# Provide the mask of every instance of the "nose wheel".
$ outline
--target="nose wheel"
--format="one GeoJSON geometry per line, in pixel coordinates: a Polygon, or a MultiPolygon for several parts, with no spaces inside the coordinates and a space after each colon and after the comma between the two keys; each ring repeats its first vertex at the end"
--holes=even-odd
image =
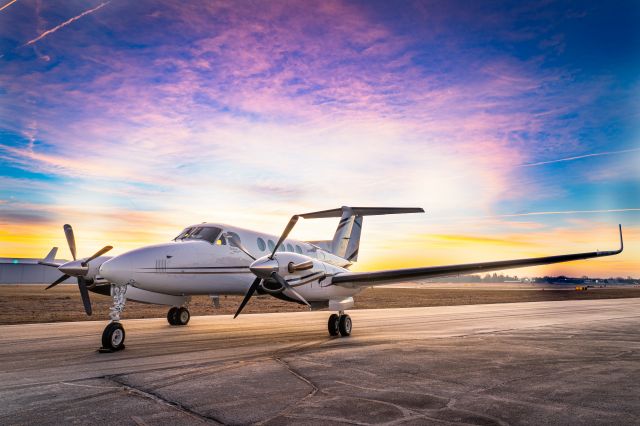
{"type": "Polygon", "coordinates": [[[113,352],[121,350],[125,348],[124,344],[125,336],[125,332],[124,328],[121,323],[117,322],[110,322],[105,328],[102,335],[102,348],[99,349],[100,352],[113,352]]]}
{"type": "Polygon", "coordinates": [[[331,336],[337,336],[346,337],[351,334],[352,326],[352,321],[349,315],[342,313],[338,314],[333,314],[329,317],[328,324],[328,331],[331,336]]]}
{"type": "Polygon", "coordinates": [[[182,326],[187,325],[190,319],[190,313],[188,309],[184,307],[173,307],[168,311],[167,318],[170,325],[178,326],[182,326]]]}

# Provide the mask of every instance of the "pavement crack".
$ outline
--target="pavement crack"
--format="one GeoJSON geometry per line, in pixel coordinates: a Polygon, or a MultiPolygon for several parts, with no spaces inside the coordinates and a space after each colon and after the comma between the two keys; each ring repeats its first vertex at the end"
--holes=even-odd
{"type": "Polygon", "coordinates": [[[150,399],[156,402],[172,408],[189,416],[200,423],[217,424],[225,425],[226,423],[223,421],[214,417],[203,415],[178,402],[169,400],[156,393],[134,387],[117,379],[117,376],[104,376],[103,379],[111,381],[119,385],[124,389],[145,398],[150,399]]]}
{"type": "Polygon", "coordinates": [[[298,379],[308,385],[312,388],[310,392],[299,400],[280,411],[276,414],[264,420],[254,423],[260,425],[267,423],[276,418],[283,416],[288,415],[293,408],[297,406],[304,401],[313,397],[320,391],[319,387],[315,384],[308,378],[304,376],[299,372],[294,369],[285,361],[281,358],[277,356],[274,356],[271,358],[286,368],[287,371],[298,379]]]}

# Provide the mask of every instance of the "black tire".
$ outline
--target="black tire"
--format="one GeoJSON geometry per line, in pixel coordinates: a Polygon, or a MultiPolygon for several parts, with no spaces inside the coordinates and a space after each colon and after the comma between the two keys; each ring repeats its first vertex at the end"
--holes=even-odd
{"type": "Polygon", "coordinates": [[[182,326],[187,325],[190,319],[190,314],[188,309],[183,307],[182,307],[177,310],[175,317],[176,319],[176,324],[182,326]]]}
{"type": "Polygon", "coordinates": [[[124,349],[125,331],[123,326],[118,322],[112,322],[107,325],[104,330],[102,336],[102,347],[109,350],[116,351],[124,349]]]}
{"type": "Polygon", "coordinates": [[[167,320],[170,325],[178,325],[177,320],[178,307],[172,307],[168,312],[167,316],[167,320]]]}
{"type": "Polygon", "coordinates": [[[342,337],[346,337],[350,335],[351,333],[352,327],[352,323],[351,319],[349,315],[346,314],[339,317],[339,332],[342,337]]]}
{"type": "Polygon", "coordinates": [[[328,331],[330,336],[337,336],[339,333],[339,315],[335,314],[331,314],[329,318],[328,323],[328,331]]]}

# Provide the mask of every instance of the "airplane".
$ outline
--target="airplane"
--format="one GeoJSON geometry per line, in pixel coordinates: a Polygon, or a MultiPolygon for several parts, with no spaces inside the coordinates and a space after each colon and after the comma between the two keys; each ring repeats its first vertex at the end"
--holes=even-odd
{"type": "Polygon", "coordinates": [[[171,326],[185,326],[190,318],[188,303],[192,295],[210,295],[216,306],[219,295],[244,295],[234,317],[236,318],[255,294],[272,296],[278,299],[307,306],[311,310],[327,309],[333,312],[328,319],[329,336],[347,337],[352,333],[352,319],[344,312],[354,306],[354,297],[367,287],[419,279],[452,276],[563,262],[615,255],[623,251],[622,228],[619,224],[619,250],[587,252],[511,260],[362,272],[353,272],[348,269],[357,259],[364,216],[415,213],[425,213],[422,208],[370,207],[343,207],[334,209],[293,215],[279,238],[269,234],[223,224],[205,222],[189,226],[170,242],[142,247],[114,257],[102,256],[113,247],[106,246],[87,258],[77,259],[74,233],[70,225],[63,225],[73,260],[62,264],[54,263],[55,248],[39,263],[57,268],[64,274],[47,288],[51,288],[71,277],[76,277],[85,310],[88,315],[92,314],[89,291],[110,296],[114,299],[109,313],[110,321],[102,333],[102,352],[112,352],[124,349],[125,331],[120,319],[127,300],[171,306],[166,317],[171,326]],[[334,218],[340,219],[332,240],[302,241],[287,238],[299,219],[334,218]]]}

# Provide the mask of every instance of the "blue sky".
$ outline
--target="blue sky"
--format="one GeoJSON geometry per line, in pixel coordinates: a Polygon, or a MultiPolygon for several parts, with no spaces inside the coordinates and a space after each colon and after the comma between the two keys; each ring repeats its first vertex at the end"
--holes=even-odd
{"type": "MultiPolygon", "coordinates": [[[[640,7],[637,2],[483,2],[461,1],[435,2],[168,2],[84,1],[50,2],[20,0],[0,2],[0,188],[1,256],[40,255],[52,244],[64,246],[60,225],[72,222],[88,250],[112,242],[120,252],[141,244],[166,240],[189,222],[228,222],[278,233],[290,214],[348,204],[423,206],[428,215],[371,219],[366,225],[359,268],[367,269],[392,264],[415,265],[544,253],[550,250],[587,250],[615,243],[615,225],[623,222],[630,239],[630,253],[609,261],[528,272],[640,273],[633,238],[640,238],[640,79],[640,7]]],[[[328,238],[335,223],[304,224],[298,237],[328,238]]]]}

